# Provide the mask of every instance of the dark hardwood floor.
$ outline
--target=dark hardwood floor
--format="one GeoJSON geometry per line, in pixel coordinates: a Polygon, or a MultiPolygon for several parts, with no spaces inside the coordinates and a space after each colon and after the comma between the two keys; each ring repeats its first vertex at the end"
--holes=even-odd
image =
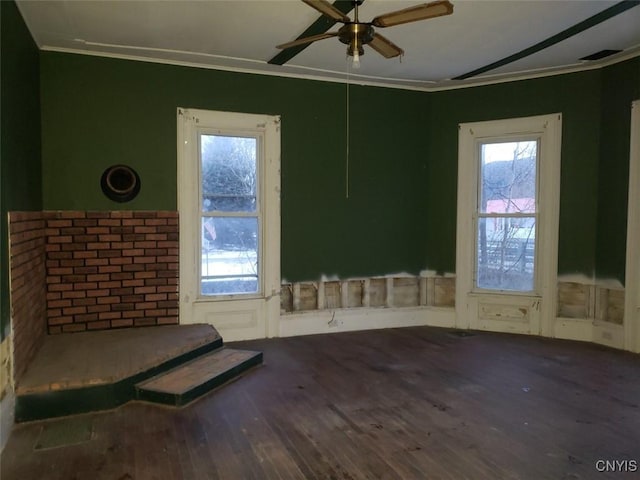
{"type": "Polygon", "coordinates": [[[240,342],[230,345],[263,351],[265,365],[180,410],[133,402],[114,411],[17,426],[2,455],[1,480],[56,479],[111,479],[115,480],[284,479],[579,479],[640,478],[640,356],[592,345],[530,337],[483,333],[462,337],[447,330],[423,327],[240,342]],[[75,444],[41,448],[46,434],[53,438],[58,428],[63,442],[72,422],[84,421],[92,436],[75,444]],[[598,472],[598,460],[622,461],[618,465],[637,472],[598,472]]]}

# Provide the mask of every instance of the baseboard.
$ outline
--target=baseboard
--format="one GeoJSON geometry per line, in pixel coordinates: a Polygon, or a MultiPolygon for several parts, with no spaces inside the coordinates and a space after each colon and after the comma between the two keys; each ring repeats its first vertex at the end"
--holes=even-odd
{"type": "Polygon", "coordinates": [[[15,408],[15,395],[12,389],[8,388],[7,389],[4,396],[0,402],[0,452],[2,452],[8,440],[15,422],[14,416],[15,408]]]}
{"type": "Polygon", "coordinates": [[[623,325],[583,318],[569,318],[557,317],[555,324],[555,338],[590,342],[607,346],[618,349],[624,349],[624,329],[623,325]]]}
{"type": "Polygon", "coordinates": [[[593,320],[584,318],[573,318],[557,317],[555,322],[554,333],[554,337],[561,339],[593,342],[593,320]]]}
{"type": "Polygon", "coordinates": [[[280,337],[314,334],[333,333],[362,330],[416,326],[432,326],[450,328],[455,328],[455,308],[425,307],[405,307],[403,308],[370,308],[319,310],[282,314],[280,318],[280,337]]]}
{"type": "Polygon", "coordinates": [[[592,342],[618,349],[624,349],[624,329],[623,325],[605,322],[595,321],[593,327],[593,333],[592,342]]]}

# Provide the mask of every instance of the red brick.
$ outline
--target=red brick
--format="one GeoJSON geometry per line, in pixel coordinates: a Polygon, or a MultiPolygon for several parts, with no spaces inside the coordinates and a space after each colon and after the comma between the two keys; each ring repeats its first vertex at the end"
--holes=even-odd
{"type": "Polygon", "coordinates": [[[131,272],[120,272],[118,273],[112,273],[111,275],[111,279],[114,280],[128,280],[133,279],[134,274],[131,272]]]}
{"type": "Polygon", "coordinates": [[[157,303],[155,302],[139,302],[135,304],[135,309],[137,310],[141,310],[156,309],[157,307],[157,303]]]}
{"type": "Polygon", "coordinates": [[[110,264],[115,265],[127,265],[132,263],[132,258],[130,257],[117,257],[115,258],[111,258],[110,260],[110,264]]]}
{"type": "Polygon", "coordinates": [[[109,218],[107,219],[99,219],[98,221],[98,225],[101,226],[109,226],[113,227],[120,226],[122,223],[120,219],[113,219],[109,218]]]}
{"type": "Polygon", "coordinates": [[[108,227],[89,227],[85,230],[87,234],[96,234],[100,235],[105,234],[109,234],[110,232],[110,228],[108,227]]]}
{"type": "Polygon", "coordinates": [[[122,271],[122,267],[117,265],[108,265],[106,266],[100,266],[99,269],[99,273],[115,273],[120,272],[122,271]]]}
{"type": "Polygon", "coordinates": [[[62,297],[66,299],[67,298],[84,298],[87,296],[87,292],[83,290],[78,290],[80,291],[71,291],[63,292],[62,297]]]}
{"type": "Polygon", "coordinates": [[[73,240],[72,236],[51,236],[53,237],[48,237],[48,243],[52,244],[63,243],[71,243],[73,240]]]}
{"type": "Polygon", "coordinates": [[[156,325],[156,319],[154,318],[138,318],[136,319],[135,320],[135,326],[149,326],[156,325]]]}
{"type": "Polygon", "coordinates": [[[96,251],[75,251],[73,254],[73,258],[82,259],[94,259],[98,256],[96,251]]]}
{"type": "Polygon", "coordinates": [[[70,284],[54,284],[48,286],[48,290],[51,292],[55,292],[62,291],[62,292],[72,290],[74,285],[70,284]]]}
{"type": "Polygon", "coordinates": [[[85,282],[86,280],[86,275],[77,275],[73,274],[75,275],[66,275],[62,276],[62,281],[66,283],[76,283],[85,282]]]}
{"type": "Polygon", "coordinates": [[[146,294],[144,300],[147,302],[152,302],[157,301],[166,300],[166,294],[160,293],[162,294],[146,294]]]}
{"type": "Polygon", "coordinates": [[[108,305],[118,303],[120,302],[120,297],[118,296],[108,296],[108,290],[106,295],[98,298],[97,300],[98,304],[104,304],[108,305]]]}
{"type": "Polygon", "coordinates": [[[99,241],[104,242],[118,242],[122,241],[122,235],[118,234],[104,234],[99,236],[99,241]]]}
{"type": "Polygon", "coordinates": [[[98,219],[78,219],[74,221],[74,225],[76,226],[93,227],[97,226],[98,219]]]}
{"type": "Polygon", "coordinates": [[[87,328],[90,330],[107,329],[111,326],[109,321],[95,321],[87,324],[87,328]]]}
{"type": "Polygon", "coordinates": [[[91,242],[86,245],[87,250],[105,250],[110,249],[110,244],[107,242],[91,242]]]}
{"type": "Polygon", "coordinates": [[[70,227],[72,226],[72,221],[70,220],[48,220],[47,223],[47,227],[53,228],[70,227]]]}
{"type": "Polygon", "coordinates": [[[96,274],[88,275],[87,277],[87,281],[94,282],[108,281],[110,278],[110,274],[96,274]]]}
{"type": "Polygon", "coordinates": [[[111,323],[112,328],[130,327],[133,326],[133,320],[131,319],[122,319],[118,320],[113,320],[111,323]]]}
{"type": "Polygon", "coordinates": [[[88,297],[86,298],[82,298],[74,299],[73,301],[73,305],[76,306],[88,306],[95,305],[96,303],[96,298],[94,297],[88,297]]]}
{"type": "Polygon", "coordinates": [[[83,234],[81,235],[74,235],[73,237],[73,241],[76,242],[82,243],[97,242],[98,240],[98,236],[96,235],[83,234]]]}
{"type": "Polygon", "coordinates": [[[119,250],[106,249],[102,250],[98,250],[98,257],[101,258],[111,258],[120,257],[121,255],[121,251],[119,250]]]}
{"type": "Polygon", "coordinates": [[[82,243],[71,243],[67,244],[62,244],[60,248],[64,251],[70,251],[74,252],[87,250],[86,249],[86,244],[82,243]]]}
{"type": "Polygon", "coordinates": [[[163,218],[156,218],[154,219],[146,219],[145,221],[145,225],[155,226],[166,225],[167,225],[167,219],[163,218]]]}
{"type": "MultiPolygon", "coordinates": [[[[103,297],[108,296],[110,292],[109,291],[108,289],[98,289],[94,290],[88,290],[86,293],[87,296],[92,297],[103,297]]],[[[98,298],[98,303],[100,303],[100,298],[98,298]]]]}
{"type": "Polygon", "coordinates": [[[129,303],[143,302],[145,299],[144,295],[139,295],[141,294],[135,295],[136,294],[132,295],[128,295],[122,296],[122,302],[129,303]]]}
{"type": "Polygon", "coordinates": [[[114,311],[125,311],[134,310],[134,304],[132,303],[117,303],[119,304],[114,304],[111,306],[111,310],[114,311]]]}
{"type": "Polygon", "coordinates": [[[97,282],[81,282],[73,284],[75,290],[92,290],[97,288],[97,282]]]}
{"type": "Polygon", "coordinates": [[[139,226],[135,226],[134,229],[134,233],[139,234],[149,234],[156,233],[156,228],[151,226],[145,226],[141,225],[139,226]]]}
{"type": "MultiPolygon", "coordinates": [[[[140,271],[135,273],[135,278],[154,279],[156,276],[156,272],[149,271],[140,271]]],[[[139,267],[143,267],[141,264],[139,267]]]]}
{"type": "Polygon", "coordinates": [[[155,211],[134,211],[134,218],[156,218],[157,215],[155,211]]]}
{"type": "Polygon", "coordinates": [[[153,294],[157,292],[157,287],[153,286],[141,286],[143,287],[136,288],[135,291],[136,294],[153,294]]]}
{"type": "Polygon", "coordinates": [[[61,249],[60,245],[56,244],[47,244],[45,247],[45,251],[48,252],[56,252],[61,250],[61,249]]]}
{"type": "Polygon", "coordinates": [[[80,235],[85,234],[85,229],[84,227],[80,227],[74,226],[76,227],[72,227],[60,228],[59,232],[64,235],[80,235]]]}
{"type": "Polygon", "coordinates": [[[137,242],[134,242],[134,248],[157,248],[157,242],[155,241],[141,241],[137,242]]]}
{"type": "Polygon", "coordinates": [[[58,317],[62,315],[62,310],[60,309],[49,308],[47,311],[47,317],[51,318],[52,317],[58,317]]]}
{"type": "Polygon", "coordinates": [[[129,287],[127,288],[115,288],[111,290],[111,295],[128,295],[133,294],[133,288],[129,287]]]}
{"type": "MultiPolygon", "coordinates": [[[[59,276],[48,275],[45,280],[47,284],[57,284],[61,282],[61,277],[59,276]]],[[[12,287],[14,290],[18,285],[13,276],[12,277],[13,280],[12,287]]]]}
{"type": "Polygon", "coordinates": [[[53,259],[70,259],[73,257],[73,253],[69,252],[49,252],[47,256],[48,258],[53,259]]]}
{"type": "Polygon", "coordinates": [[[144,286],[144,280],[142,279],[133,279],[131,280],[123,280],[122,285],[123,283],[123,287],[140,287],[144,286]]]}
{"type": "Polygon", "coordinates": [[[92,258],[93,259],[87,259],[84,263],[88,266],[103,266],[108,265],[108,259],[92,258]]]}
{"type": "Polygon", "coordinates": [[[86,325],[82,323],[77,323],[79,324],[69,324],[63,325],[63,332],[76,332],[85,331],[86,329],[86,325]]]}
{"type": "Polygon", "coordinates": [[[63,309],[64,316],[65,315],[75,315],[82,314],[86,313],[86,307],[84,306],[80,306],[76,307],[68,307],[63,309]]]}
{"type": "Polygon", "coordinates": [[[131,211],[111,211],[110,213],[110,217],[113,218],[132,218],[133,216],[133,212],[131,211]]]}
{"type": "Polygon", "coordinates": [[[174,316],[169,316],[171,317],[161,317],[157,318],[157,323],[160,325],[173,324],[177,324],[178,322],[178,318],[174,316]]]}
{"type": "Polygon", "coordinates": [[[63,300],[61,300],[49,301],[47,306],[50,309],[62,307],[67,307],[72,305],[71,300],[67,299],[63,300]]]}
{"type": "Polygon", "coordinates": [[[73,268],[69,267],[62,267],[60,268],[53,268],[49,269],[49,275],[65,275],[72,274],[73,272],[73,268]]]}
{"type": "Polygon", "coordinates": [[[130,311],[126,311],[122,312],[123,318],[139,318],[144,317],[144,311],[142,310],[128,310],[130,311]]]}
{"type": "MultiPolygon", "coordinates": [[[[123,271],[132,272],[142,272],[146,269],[144,264],[129,264],[127,265],[123,265],[122,268],[123,271]]],[[[136,273],[136,278],[138,274],[139,273],[136,273]]]]}
{"type": "Polygon", "coordinates": [[[87,307],[87,312],[90,313],[94,313],[107,312],[111,311],[111,306],[107,304],[108,305],[92,305],[87,307]]]}
{"type": "Polygon", "coordinates": [[[133,248],[134,242],[112,242],[111,244],[111,248],[116,249],[129,249],[133,248]]]}
{"type": "Polygon", "coordinates": [[[119,312],[109,311],[111,312],[104,312],[98,313],[98,316],[100,320],[110,320],[117,319],[121,318],[121,313],[119,312]]]}
{"type": "Polygon", "coordinates": [[[75,316],[74,321],[76,323],[84,322],[84,323],[93,321],[98,320],[98,314],[96,313],[91,313],[87,314],[79,315],[75,316]]]}
{"type": "Polygon", "coordinates": [[[168,238],[168,234],[164,233],[153,233],[151,234],[146,234],[146,240],[149,241],[166,241],[170,238],[168,238]]]}
{"type": "Polygon", "coordinates": [[[86,213],[82,211],[59,211],[58,214],[59,218],[68,219],[81,219],[86,217],[86,213]]]}
{"type": "Polygon", "coordinates": [[[63,317],[49,318],[48,320],[48,324],[51,325],[59,325],[73,323],[73,317],[69,316],[65,316],[63,317]]]}
{"type": "Polygon", "coordinates": [[[99,284],[99,288],[120,288],[122,284],[121,283],[120,281],[108,281],[104,282],[100,282],[99,284]]]}
{"type": "Polygon", "coordinates": [[[60,260],[60,265],[63,267],[81,267],[85,265],[85,260],[83,259],[68,259],[64,260],[60,260]]]}
{"type": "Polygon", "coordinates": [[[134,257],[133,262],[139,264],[144,264],[155,263],[156,261],[156,257],[142,256],[137,256],[139,257],[134,257]]]}

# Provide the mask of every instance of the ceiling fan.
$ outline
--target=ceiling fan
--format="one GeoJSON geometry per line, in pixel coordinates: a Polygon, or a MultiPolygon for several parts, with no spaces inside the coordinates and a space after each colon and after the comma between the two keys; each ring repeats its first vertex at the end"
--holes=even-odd
{"type": "Polygon", "coordinates": [[[345,24],[336,32],[329,32],[302,38],[276,46],[280,50],[310,43],[327,38],[336,37],[343,43],[347,45],[347,55],[353,57],[353,68],[359,68],[359,57],[364,55],[364,45],[368,45],[387,59],[405,54],[403,50],[385,37],[375,32],[374,27],[384,28],[446,15],[453,13],[453,5],[447,0],[438,0],[428,3],[411,7],[377,16],[370,22],[361,22],[358,17],[358,8],[365,0],[353,0],[355,11],[353,21],[341,11],[325,0],[301,0],[332,20],[345,24]]]}

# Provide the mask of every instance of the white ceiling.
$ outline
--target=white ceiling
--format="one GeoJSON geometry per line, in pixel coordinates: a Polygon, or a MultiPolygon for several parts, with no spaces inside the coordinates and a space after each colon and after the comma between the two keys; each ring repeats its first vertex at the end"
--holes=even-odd
{"type": "MultiPolygon", "coordinates": [[[[343,81],[347,74],[346,48],[336,37],[315,42],[283,66],[267,64],[268,60],[280,52],[275,45],[294,40],[321,15],[299,0],[172,1],[142,0],[134,1],[18,0],[17,4],[38,46],[44,50],[64,51],[140,59],[213,68],[343,81]]],[[[377,30],[406,51],[402,58],[386,59],[367,47],[359,70],[348,73],[351,82],[421,89],[433,89],[506,80],[589,68],[640,55],[640,6],[636,6],[595,26],[529,56],[466,80],[450,80],[458,76],[493,63],[539,43],[615,5],[617,1],[587,0],[451,0],[454,6],[453,15],[377,30]],[[604,49],[624,50],[618,54],[596,62],[583,62],[578,59],[604,49]]],[[[379,14],[422,3],[427,0],[365,0],[360,10],[360,21],[368,21],[379,14]]]]}

